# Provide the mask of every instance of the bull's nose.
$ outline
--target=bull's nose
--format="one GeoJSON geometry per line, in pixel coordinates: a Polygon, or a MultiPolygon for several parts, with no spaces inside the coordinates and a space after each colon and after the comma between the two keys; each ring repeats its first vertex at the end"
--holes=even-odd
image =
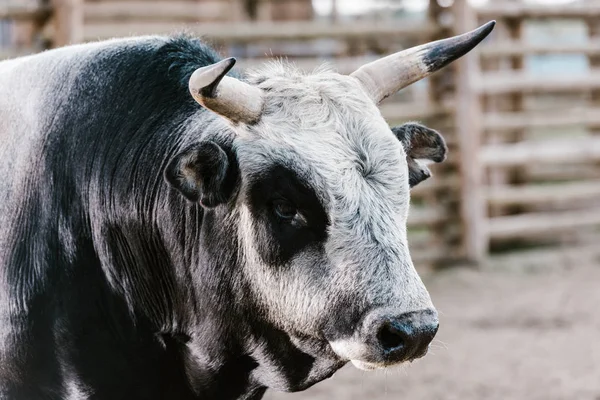
{"type": "Polygon", "coordinates": [[[437,332],[439,324],[437,314],[434,310],[423,310],[407,313],[396,317],[386,316],[382,316],[378,322],[375,331],[377,336],[376,340],[385,353],[385,358],[390,362],[397,362],[415,359],[424,356],[427,352],[429,344],[433,339],[437,332]]]}

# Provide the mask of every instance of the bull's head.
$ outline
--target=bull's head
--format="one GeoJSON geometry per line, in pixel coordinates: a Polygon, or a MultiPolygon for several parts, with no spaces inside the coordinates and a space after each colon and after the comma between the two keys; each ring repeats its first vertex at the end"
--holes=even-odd
{"type": "Polygon", "coordinates": [[[245,316],[262,327],[247,331],[256,336],[249,351],[259,362],[256,377],[263,385],[299,390],[326,376],[348,360],[361,369],[381,368],[424,356],[438,328],[438,316],[428,293],[413,266],[407,244],[406,224],[410,187],[428,177],[428,171],[416,159],[444,160],[446,151],[444,141],[437,132],[413,123],[390,129],[376,105],[400,89],[434,72],[470,51],[493,30],[493,21],[470,33],[412,48],[372,62],[347,77],[324,69],[308,75],[276,62],[241,80],[226,75],[236,61],[230,58],[195,71],[189,82],[190,93],[199,104],[223,117],[221,127],[231,133],[229,141],[209,136],[174,158],[167,170],[167,180],[191,201],[200,201],[211,216],[207,232],[219,225],[231,227],[229,240],[235,242],[237,296],[247,295],[230,301],[252,305],[245,316]],[[287,365],[283,360],[295,351],[308,356],[309,365],[287,365]],[[280,337],[266,332],[280,332],[293,350],[282,350],[280,337]],[[292,367],[295,372],[280,371],[292,367]]]}

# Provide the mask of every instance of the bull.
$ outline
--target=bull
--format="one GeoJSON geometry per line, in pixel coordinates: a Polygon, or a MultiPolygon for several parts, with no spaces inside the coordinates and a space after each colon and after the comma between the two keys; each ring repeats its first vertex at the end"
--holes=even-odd
{"type": "Polygon", "coordinates": [[[347,77],[323,68],[309,75],[281,62],[268,64],[242,77],[232,69],[235,59],[222,59],[202,41],[186,36],[119,39],[66,47],[0,63],[0,398],[13,400],[66,399],[260,399],[268,388],[286,391],[300,391],[324,379],[349,362],[362,369],[384,368],[424,356],[438,328],[438,317],[428,293],[413,266],[407,244],[406,225],[411,187],[430,176],[420,159],[441,162],[447,153],[443,138],[435,131],[413,122],[390,129],[376,107],[383,99],[467,53],[493,30],[493,21],[471,32],[406,50],[366,64],[347,77]]]}

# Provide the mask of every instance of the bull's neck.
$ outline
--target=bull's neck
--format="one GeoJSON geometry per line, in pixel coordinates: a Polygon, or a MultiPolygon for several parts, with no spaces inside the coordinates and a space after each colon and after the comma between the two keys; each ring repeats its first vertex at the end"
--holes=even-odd
{"type": "Polygon", "coordinates": [[[228,351],[215,355],[215,347],[219,347],[219,338],[203,337],[189,342],[181,349],[182,359],[182,365],[189,384],[198,399],[241,400],[250,400],[261,399],[267,389],[252,379],[252,372],[256,367],[256,363],[250,356],[239,354],[232,354],[228,351]]]}
{"type": "Polygon", "coordinates": [[[244,341],[249,335],[249,328],[242,307],[244,292],[239,275],[237,251],[237,234],[235,225],[223,221],[233,220],[226,217],[227,210],[225,205],[207,211],[198,204],[191,203],[179,197],[169,197],[170,204],[167,218],[160,223],[163,237],[169,238],[168,252],[173,263],[171,267],[179,279],[175,290],[167,296],[179,299],[173,303],[177,308],[173,313],[175,324],[170,325],[170,318],[163,319],[163,326],[167,328],[163,333],[166,349],[176,355],[189,387],[198,399],[253,400],[262,398],[266,389],[253,380],[253,371],[257,365],[256,361],[247,354],[244,341]]]}

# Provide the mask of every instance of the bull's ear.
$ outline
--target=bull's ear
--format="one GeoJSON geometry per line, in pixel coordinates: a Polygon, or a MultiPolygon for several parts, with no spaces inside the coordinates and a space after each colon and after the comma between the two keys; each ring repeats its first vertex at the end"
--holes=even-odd
{"type": "Polygon", "coordinates": [[[417,123],[408,123],[392,128],[392,131],[402,143],[405,149],[409,170],[409,184],[411,188],[417,184],[427,179],[431,176],[431,172],[427,166],[418,160],[428,160],[438,163],[445,160],[447,153],[447,147],[445,141],[439,132],[424,126],[417,123]]]}
{"type": "Polygon", "coordinates": [[[212,141],[204,141],[191,146],[175,156],[169,163],[165,172],[165,180],[191,202],[199,201],[205,207],[214,207],[227,201],[232,190],[231,177],[233,171],[231,157],[228,156],[228,151],[212,141]]]}

